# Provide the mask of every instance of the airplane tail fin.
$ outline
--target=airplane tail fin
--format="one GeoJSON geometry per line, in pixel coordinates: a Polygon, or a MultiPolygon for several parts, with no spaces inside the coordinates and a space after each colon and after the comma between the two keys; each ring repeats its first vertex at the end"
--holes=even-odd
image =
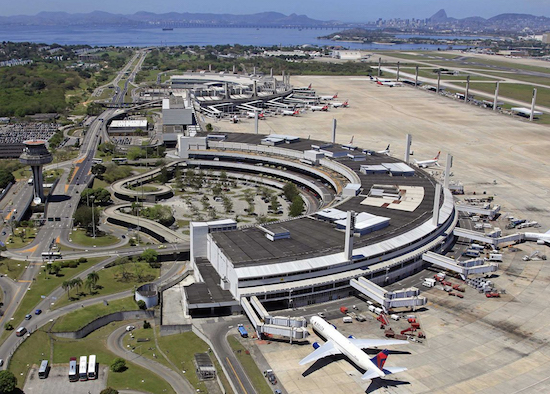
{"type": "Polygon", "coordinates": [[[352,137],[349,144],[351,144],[349,145],[353,144],[354,136],[352,136],[352,137]]]}
{"type": "Polygon", "coordinates": [[[440,156],[440,151],[439,151],[435,158],[434,159],[434,160],[438,160],[440,156]]]}
{"type": "Polygon", "coordinates": [[[386,349],[377,354],[375,357],[371,358],[371,360],[376,367],[381,370],[382,370],[387,359],[389,353],[390,352],[386,349]]]}
{"type": "Polygon", "coordinates": [[[389,143],[386,149],[388,152],[390,148],[390,145],[389,143]]]}
{"type": "Polygon", "coordinates": [[[379,371],[372,370],[366,371],[366,373],[362,375],[362,379],[373,379],[381,377],[379,373],[381,371],[385,376],[391,374],[402,372],[408,369],[404,367],[390,367],[384,368],[384,365],[387,359],[389,352],[387,348],[376,355],[375,357],[371,358],[372,363],[378,368],[379,371]]]}
{"type": "Polygon", "coordinates": [[[308,87],[308,89],[311,89],[312,88],[312,84],[310,83],[308,87]]]}

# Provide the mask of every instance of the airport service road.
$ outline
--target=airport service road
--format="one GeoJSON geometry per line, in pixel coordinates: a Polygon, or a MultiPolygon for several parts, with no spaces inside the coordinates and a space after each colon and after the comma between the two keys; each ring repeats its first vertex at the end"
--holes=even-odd
{"type": "Polygon", "coordinates": [[[210,319],[205,319],[200,326],[202,330],[210,340],[218,360],[223,366],[225,372],[228,378],[233,382],[233,386],[239,394],[252,394],[256,392],[253,386],[233,352],[226,339],[228,332],[236,327],[238,323],[247,323],[242,318],[240,319],[232,319],[229,321],[222,320],[215,323],[210,319]]]}
{"type": "Polygon", "coordinates": [[[125,349],[122,342],[127,332],[124,326],[117,329],[110,334],[107,340],[107,347],[118,356],[143,367],[153,372],[170,384],[176,393],[184,393],[188,394],[195,393],[194,388],[181,376],[176,372],[169,368],[157,362],[141,356],[125,349]]]}

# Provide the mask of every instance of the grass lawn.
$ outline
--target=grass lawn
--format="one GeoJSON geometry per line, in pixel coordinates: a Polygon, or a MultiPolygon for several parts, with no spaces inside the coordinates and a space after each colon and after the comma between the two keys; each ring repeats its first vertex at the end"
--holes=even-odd
{"type": "MultiPolygon", "coordinates": [[[[18,377],[18,387],[23,388],[24,379],[30,367],[34,363],[38,364],[41,359],[50,359],[50,342],[53,346],[53,364],[68,364],[70,357],[77,357],[84,355],[95,354],[100,365],[110,365],[116,356],[107,349],[106,344],[107,338],[114,329],[127,324],[127,322],[116,322],[95,331],[85,338],[78,340],[74,340],[52,336],[51,342],[47,333],[39,330],[34,333],[19,347],[10,363],[9,369],[18,377]]],[[[107,385],[119,390],[127,389],[155,393],[170,393],[175,394],[171,386],[158,376],[146,369],[127,361],[127,370],[121,373],[108,372],[107,385]]]]}
{"type": "Polygon", "coordinates": [[[25,268],[28,263],[21,261],[4,258],[0,258],[0,273],[6,275],[12,279],[16,280],[21,274],[25,268]]]}
{"type": "MultiPolygon", "coordinates": [[[[523,101],[526,103],[530,103],[532,98],[533,87],[529,85],[508,83],[500,83],[499,92],[499,97],[506,97],[523,101]]],[[[537,105],[546,106],[550,106],[550,89],[540,88],[537,88],[537,105]]],[[[494,84],[486,83],[474,83],[470,83],[470,89],[482,91],[487,93],[494,94],[495,86],[494,84]]],[[[466,86],[462,83],[455,82],[460,86],[466,86]]]]}
{"type": "Polygon", "coordinates": [[[247,354],[246,349],[234,336],[228,336],[228,341],[236,356],[243,367],[252,384],[259,394],[269,394],[273,392],[262,372],[258,368],[254,360],[250,354],[247,354]]]}
{"type": "Polygon", "coordinates": [[[112,235],[106,235],[99,237],[94,238],[86,235],[85,231],[81,229],[72,232],[70,237],[73,243],[79,245],[84,246],[88,246],[93,247],[94,245],[100,247],[113,245],[119,242],[118,238],[112,235]]]}
{"type": "Polygon", "coordinates": [[[124,265],[124,274],[120,265],[96,271],[99,275],[98,286],[91,295],[87,293],[82,289],[77,293],[76,288],[70,291],[71,300],[69,301],[66,293],[57,300],[53,308],[56,309],[72,302],[76,302],[85,299],[112,294],[137,287],[144,283],[150,282],[156,279],[160,274],[160,269],[151,268],[148,263],[129,263],[124,265]],[[138,281],[138,272],[142,279],[138,281]],[[126,278],[123,277],[125,274],[126,278]]]}
{"type": "Polygon", "coordinates": [[[37,232],[36,228],[19,227],[14,229],[14,235],[10,235],[6,243],[6,247],[9,249],[16,249],[24,247],[31,243],[35,238],[37,232]]]}
{"type": "MultiPolygon", "coordinates": [[[[41,295],[48,296],[56,287],[60,286],[63,281],[71,278],[88,268],[102,261],[105,258],[90,258],[87,263],[79,264],[78,268],[63,268],[58,276],[48,275],[44,272],[40,271],[36,279],[27,292],[13,316],[13,326],[16,327],[23,321],[25,315],[34,310],[36,305],[41,301],[41,295]]],[[[5,339],[8,336],[9,332],[4,332],[0,339],[0,341],[5,339]]]]}
{"type": "Polygon", "coordinates": [[[106,188],[112,185],[103,180],[101,180],[96,177],[93,182],[93,187],[91,188],[106,188]]]}
{"type": "Polygon", "coordinates": [[[67,314],[59,318],[53,326],[53,332],[76,331],[97,318],[115,312],[127,310],[137,310],[138,308],[136,303],[132,297],[128,297],[122,299],[110,301],[107,305],[101,303],[85,307],[67,314]]]}

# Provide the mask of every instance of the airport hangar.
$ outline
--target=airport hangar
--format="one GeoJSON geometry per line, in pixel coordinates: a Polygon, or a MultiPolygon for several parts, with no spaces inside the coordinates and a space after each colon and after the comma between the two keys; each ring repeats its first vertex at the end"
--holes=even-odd
{"type": "Polygon", "coordinates": [[[356,294],[356,290],[349,284],[352,279],[363,277],[379,285],[386,285],[420,271],[424,264],[422,254],[428,251],[442,252],[451,245],[458,217],[450,190],[443,187],[425,171],[410,167],[400,160],[355,147],[289,136],[227,133],[215,135],[203,133],[192,137],[180,135],[176,153],[185,161],[187,166],[221,172],[225,170],[230,178],[244,180],[253,178],[256,182],[282,186],[282,181],[291,181],[318,199],[318,206],[309,206],[307,214],[293,219],[261,225],[252,225],[237,229],[235,221],[227,219],[213,222],[191,222],[190,227],[191,260],[196,282],[185,289],[187,311],[190,316],[221,315],[241,311],[240,298],[255,296],[269,309],[296,307],[338,299],[356,294]],[[355,224],[350,226],[349,211],[356,212],[355,224]],[[348,226],[355,236],[345,233],[348,226]]]}

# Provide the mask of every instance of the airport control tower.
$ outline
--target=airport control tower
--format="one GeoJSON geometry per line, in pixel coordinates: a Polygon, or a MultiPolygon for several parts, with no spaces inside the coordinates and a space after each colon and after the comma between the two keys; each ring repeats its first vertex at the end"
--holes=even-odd
{"type": "Polygon", "coordinates": [[[33,176],[34,202],[37,204],[41,203],[45,201],[43,187],[42,167],[46,164],[51,163],[53,159],[52,155],[48,150],[46,146],[46,141],[42,140],[29,140],[24,142],[25,147],[20,157],[20,162],[26,165],[30,165],[32,170],[33,176]]]}

